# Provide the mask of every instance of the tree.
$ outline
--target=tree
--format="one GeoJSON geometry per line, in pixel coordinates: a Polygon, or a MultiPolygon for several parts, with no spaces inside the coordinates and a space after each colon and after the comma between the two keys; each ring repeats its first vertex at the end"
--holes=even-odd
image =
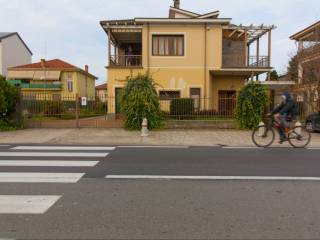
{"type": "Polygon", "coordinates": [[[12,120],[11,118],[14,113],[15,113],[16,109],[17,102],[19,101],[19,93],[18,89],[14,87],[9,85],[3,76],[0,75],[0,129],[9,130],[7,129],[12,129],[14,128],[16,124],[11,121],[12,120]]]}
{"type": "Polygon", "coordinates": [[[157,86],[151,76],[147,73],[148,74],[139,74],[136,76],[128,78],[128,82],[123,90],[122,95],[121,107],[126,117],[125,122],[125,127],[132,130],[136,130],[141,129],[141,125],[144,118],[147,118],[148,124],[149,129],[158,129],[162,127],[163,121],[159,100],[155,86],[157,86]]]}
{"type": "Polygon", "coordinates": [[[241,89],[237,101],[237,108],[236,117],[239,123],[241,129],[252,129],[258,126],[259,122],[261,122],[265,111],[269,103],[269,99],[268,95],[267,88],[259,83],[252,82],[248,84],[241,89]]]}
{"type": "Polygon", "coordinates": [[[296,54],[290,58],[287,70],[288,72],[288,80],[291,81],[298,82],[298,55],[296,54]]]}
{"type": "Polygon", "coordinates": [[[270,74],[270,79],[273,81],[278,81],[279,77],[279,76],[276,70],[273,70],[270,74]]]}

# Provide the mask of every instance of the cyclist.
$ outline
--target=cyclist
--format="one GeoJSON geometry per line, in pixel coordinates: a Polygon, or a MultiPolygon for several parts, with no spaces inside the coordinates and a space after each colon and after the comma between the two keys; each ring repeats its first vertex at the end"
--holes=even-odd
{"type": "Polygon", "coordinates": [[[282,94],[282,100],[281,104],[276,107],[272,112],[270,115],[273,115],[275,120],[280,123],[280,127],[278,129],[280,137],[280,139],[279,143],[281,144],[288,140],[286,134],[288,130],[289,126],[289,121],[293,119],[297,113],[296,104],[295,100],[293,98],[290,93],[286,92],[282,94]]]}

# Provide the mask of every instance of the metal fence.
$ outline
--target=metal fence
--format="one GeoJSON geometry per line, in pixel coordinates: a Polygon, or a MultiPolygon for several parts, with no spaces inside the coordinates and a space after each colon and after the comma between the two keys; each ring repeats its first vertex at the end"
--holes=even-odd
{"type": "Polygon", "coordinates": [[[102,100],[102,96],[96,97],[87,97],[85,105],[81,104],[81,99],[78,95],[74,94],[58,94],[36,93],[22,93],[21,96],[21,112],[23,117],[29,119],[40,119],[68,120],[80,118],[105,117],[108,111],[108,104],[107,97],[102,100]]]}
{"type": "Polygon", "coordinates": [[[227,119],[231,119],[235,118],[236,110],[236,96],[228,96],[230,97],[223,96],[225,97],[220,97],[216,100],[209,98],[184,98],[170,99],[160,100],[160,107],[163,114],[166,119],[179,120],[212,120],[227,119]]]}

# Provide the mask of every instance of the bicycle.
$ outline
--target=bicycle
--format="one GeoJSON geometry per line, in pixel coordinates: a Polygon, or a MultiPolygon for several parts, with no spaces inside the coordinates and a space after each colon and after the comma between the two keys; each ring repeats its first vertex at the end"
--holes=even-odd
{"type": "Polygon", "coordinates": [[[261,125],[259,126],[255,129],[254,130],[252,134],[252,140],[256,146],[260,147],[267,148],[273,144],[275,140],[275,130],[282,128],[284,132],[285,132],[290,145],[295,148],[304,148],[308,146],[311,140],[311,133],[303,126],[293,126],[293,121],[289,119],[288,120],[291,126],[287,129],[284,129],[279,122],[275,120],[273,116],[267,116],[272,118],[271,125],[267,126],[268,125],[261,125]]]}

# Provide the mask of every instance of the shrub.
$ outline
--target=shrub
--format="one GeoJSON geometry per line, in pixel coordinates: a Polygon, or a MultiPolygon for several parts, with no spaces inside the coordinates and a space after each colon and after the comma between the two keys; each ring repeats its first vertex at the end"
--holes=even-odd
{"type": "Polygon", "coordinates": [[[259,122],[262,121],[265,110],[268,105],[269,101],[266,87],[258,83],[250,83],[242,88],[238,96],[237,105],[237,110],[236,117],[239,123],[241,129],[252,129],[258,126],[259,122]]]}
{"type": "Polygon", "coordinates": [[[194,104],[194,100],[189,98],[183,98],[181,99],[175,99],[171,100],[170,107],[170,115],[179,119],[185,119],[189,117],[193,117],[191,116],[194,115],[195,111],[194,104]]]}
{"type": "Polygon", "coordinates": [[[137,130],[141,128],[141,125],[144,118],[147,118],[148,122],[149,129],[158,129],[162,127],[162,117],[159,100],[156,90],[154,81],[149,74],[138,74],[137,76],[128,78],[128,82],[123,90],[121,98],[121,109],[125,115],[125,127],[132,130],[137,130]]]}
{"type": "Polygon", "coordinates": [[[16,110],[17,103],[19,102],[19,91],[18,89],[14,87],[9,85],[3,76],[0,75],[0,125],[3,126],[2,129],[7,128],[5,129],[10,128],[11,125],[14,125],[13,121],[12,123],[12,118],[16,110]]]}

